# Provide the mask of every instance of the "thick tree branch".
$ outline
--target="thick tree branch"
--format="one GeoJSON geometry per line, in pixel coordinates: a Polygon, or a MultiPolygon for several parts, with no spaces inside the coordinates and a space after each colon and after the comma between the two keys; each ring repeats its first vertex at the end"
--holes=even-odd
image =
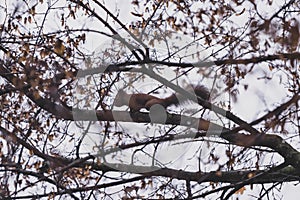
{"type": "MultiPolygon", "coordinates": [[[[299,94],[295,94],[291,99],[284,103],[279,106],[273,110],[267,113],[261,117],[255,120],[248,124],[252,126],[255,125],[256,125],[263,121],[267,120],[274,116],[278,116],[284,111],[289,108],[292,104],[296,104],[300,99],[300,95],[299,94]]],[[[229,131],[232,132],[240,132],[238,131],[243,130],[243,127],[237,127],[229,131]]]]}
{"type": "Polygon", "coordinates": [[[294,52],[292,53],[287,53],[271,55],[255,57],[247,59],[229,59],[210,61],[191,63],[174,62],[164,61],[150,60],[132,61],[128,61],[121,63],[104,66],[100,66],[97,68],[81,70],[80,75],[83,76],[90,75],[107,72],[123,71],[125,72],[129,71],[134,72],[139,68],[133,67],[127,67],[130,66],[138,66],[146,64],[160,65],[165,66],[173,67],[188,68],[193,67],[202,68],[214,66],[241,64],[245,65],[250,64],[255,64],[268,61],[283,60],[300,60],[300,52],[294,52]]]}

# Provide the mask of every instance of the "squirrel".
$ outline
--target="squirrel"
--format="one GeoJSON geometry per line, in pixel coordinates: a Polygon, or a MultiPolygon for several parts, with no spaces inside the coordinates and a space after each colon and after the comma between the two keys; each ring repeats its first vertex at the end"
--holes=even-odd
{"type": "MultiPolygon", "coordinates": [[[[188,101],[188,99],[184,98],[183,95],[176,93],[169,96],[165,98],[160,98],[149,94],[141,93],[129,94],[127,93],[123,90],[119,90],[118,93],[115,98],[114,103],[115,106],[120,107],[126,105],[130,108],[130,112],[136,112],[140,111],[140,109],[144,108],[148,110],[150,110],[151,106],[152,106],[156,104],[162,105],[165,109],[166,108],[172,105],[179,105],[180,102],[179,99],[182,99],[182,101],[188,101]]],[[[207,101],[209,101],[210,97],[210,93],[209,91],[205,86],[201,85],[195,85],[197,86],[192,86],[192,88],[187,91],[194,90],[190,92],[192,92],[196,94],[198,96],[207,101]]]]}

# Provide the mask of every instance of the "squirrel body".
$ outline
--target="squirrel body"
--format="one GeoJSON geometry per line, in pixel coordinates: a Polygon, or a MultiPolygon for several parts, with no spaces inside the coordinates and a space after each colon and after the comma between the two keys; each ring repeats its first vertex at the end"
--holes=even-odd
{"type": "MultiPolygon", "coordinates": [[[[160,98],[152,95],[143,93],[139,93],[129,94],[122,90],[120,90],[117,95],[115,99],[114,104],[115,106],[120,107],[126,105],[129,107],[131,112],[136,112],[143,108],[150,110],[151,106],[152,106],[156,104],[162,105],[165,109],[166,108],[172,105],[179,105],[180,103],[181,102],[188,101],[188,99],[184,98],[183,95],[177,93],[173,94],[168,97],[164,98],[160,98]],[[180,99],[181,101],[178,100],[180,99]]],[[[209,100],[210,96],[210,93],[206,87],[202,85],[195,85],[197,86],[192,86],[192,88],[187,91],[194,90],[190,92],[192,92],[196,94],[198,96],[205,100],[209,100]]]]}

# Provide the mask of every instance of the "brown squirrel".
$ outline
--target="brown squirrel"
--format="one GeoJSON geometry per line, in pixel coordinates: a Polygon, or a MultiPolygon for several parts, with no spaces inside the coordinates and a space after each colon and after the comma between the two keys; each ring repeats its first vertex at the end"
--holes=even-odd
{"type": "MultiPolygon", "coordinates": [[[[115,106],[120,107],[126,105],[129,107],[131,112],[136,112],[143,108],[150,110],[151,106],[152,106],[156,104],[162,105],[165,109],[166,108],[172,105],[177,105],[180,103],[178,99],[182,99],[182,101],[186,101],[189,100],[185,98],[180,94],[176,93],[171,95],[170,96],[165,98],[161,98],[148,94],[143,93],[131,94],[126,93],[124,90],[119,90],[118,93],[115,98],[114,103],[115,106]]],[[[203,99],[207,101],[208,101],[210,97],[210,93],[206,87],[202,85],[195,85],[197,86],[192,86],[192,88],[187,91],[194,90],[190,92],[192,92],[203,99]]]]}

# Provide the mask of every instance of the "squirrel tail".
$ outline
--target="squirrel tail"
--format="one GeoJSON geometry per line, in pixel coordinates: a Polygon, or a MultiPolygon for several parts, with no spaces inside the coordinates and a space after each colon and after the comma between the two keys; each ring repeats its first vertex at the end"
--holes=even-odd
{"type": "MultiPolygon", "coordinates": [[[[188,91],[193,94],[194,94],[198,97],[202,98],[204,100],[209,101],[210,97],[210,93],[208,89],[205,86],[201,85],[192,85],[191,87],[187,88],[187,92],[188,91]]],[[[162,98],[162,103],[163,101],[165,107],[167,107],[171,105],[178,105],[182,102],[190,101],[186,97],[180,94],[176,93],[170,96],[163,99],[162,98]]]]}
{"type": "Polygon", "coordinates": [[[210,99],[210,91],[205,86],[201,85],[195,85],[197,86],[193,86],[194,92],[196,95],[204,100],[209,101],[210,99]]]}

